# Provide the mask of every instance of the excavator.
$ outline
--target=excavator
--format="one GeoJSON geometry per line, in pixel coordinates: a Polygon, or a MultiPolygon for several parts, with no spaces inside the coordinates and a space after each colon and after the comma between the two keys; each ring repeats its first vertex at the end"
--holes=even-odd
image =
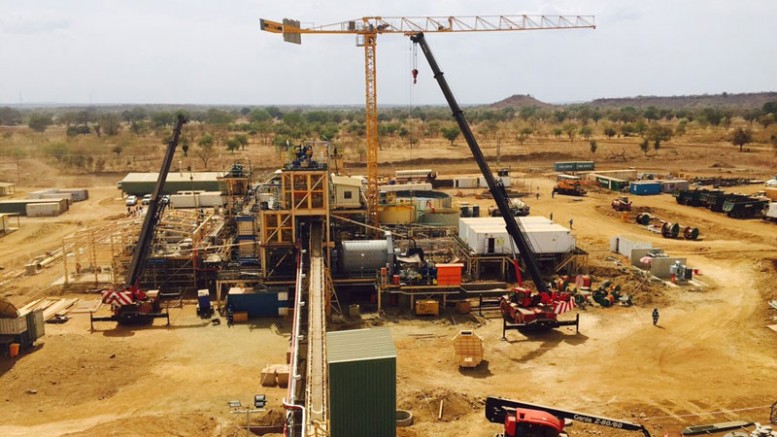
{"type": "Polygon", "coordinates": [[[519,286],[500,299],[500,309],[503,317],[503,340],[507,330],[511,329],[526,332],[546,330],[564,326],[576,326],[576,332],[579,327],[579,314],[575,320],[558,321],[559,308],[568,308],[574,303],[569,293],[552,291],[548,285],[542,278],[533,247],[511,207],[512,203],[504,185],[495,178],[475,138],[465,117],[433,55],[422,32],[410,36],[411,40],[420,46],[445,97],[462,133],[465,138],[494,199],[499,213],[505,221],[507,231],[516,246],[536,289],[536,293],[524,288],[517,260],[513,260],[519,286]]]}
{"type": "Polygon", "coordinates": [[[183,116],[179,114],[171,141],[168,144],[156,184],[150,200],[147,206],[147,210],[126,276],[122,289],[107,289],[101,291],[102,303],[111,305],[112,313],[111,317],[90,317],[90,323],[104,321],[114,321],[122,325],[140,324],[149,323],[156,318],[166,318],[169,326],[169,313],[161,311],[159,296],[157,290],[147,292],[140,289],[140,279],[150,251],[154,233],[157,224],[167,203],[167,197],[163,196],[165,183],[181,133],[182,128],[186,121],[183,116]]]}

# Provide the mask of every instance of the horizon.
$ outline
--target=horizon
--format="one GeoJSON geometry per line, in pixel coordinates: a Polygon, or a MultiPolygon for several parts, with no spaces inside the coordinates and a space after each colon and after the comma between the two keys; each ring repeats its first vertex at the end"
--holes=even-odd
{"type": "MultiPolygon", "coordinates": [[[[364,104],[357,103],[349,104],[339,104],[335,103],[329,104],[277,103],[262,104],[240,103],[220,103],[216,104],[200,103],[125,103],[117,102],[97,103],[51,102],[39,102],[7,103],[0,102],[0,106],[18,109],[72,108],[89,107],[134,106],[190,106],[213,107],[268,107],[272,106],[281,107],[342,108],[363,108],[364,104]]],[[[485,103],[459,103],[467,107],[492,105],[514,97],[528,97],[536,100],[541,103],[555,106],[584,105],[593,104],[598,101],[642,99],[693,98],[706,97],[743,96],[777,94],[777,91],[765,91],[733,93],[723,91],[718,93],[689,94],[675,95],[639,95],[619,97],[600,97],[585,101],[562,101],[558,102],[544,101],[529,94],[515,94],[493,102],[485,103]]],[[[416,104],[412,107],[447,107],[446,102],[429,104],[416,104]]],[[[410,105],[385,103],[377,106],[387,108],[405,107],[410,105]]]]}

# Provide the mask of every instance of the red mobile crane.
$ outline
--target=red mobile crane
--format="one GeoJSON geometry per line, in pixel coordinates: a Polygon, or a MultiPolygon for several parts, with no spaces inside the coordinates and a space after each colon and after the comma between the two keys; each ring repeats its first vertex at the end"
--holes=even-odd
{"type": "Polygon", "coordinates": [[[550,407],[494,397],[486,398],[485,415],[490,422],[504,424],[504,432],[496,435],[498,437],[553,437],[568,436],[563,430],[565,420],[575,420],[580,422],[629,431],[641,431],[644,437],[653,437],[643,425],[571,411],[562,410],[550,407]]]}
{"type": "Polygon", "coordinates": [[[165,183],[180,136],[183,125],[187,122],[183,116],[179,114],[172,138],[168,145],[151,199],[148,205],[147,210],[128,270],[123,287],[119,290],[101,290],[102,302],[111,305],[113,315],[109,317],[91,317],[89,322],[100,321],[115,321],[121,324],[132,324],[147,323],[156,318],[166,318],[169,326],[169,314],[161,311],[159,297],[156,293],[145,292],[140,289],[140,279],[151,248],[154,232],[167,202],[163,196],[165,183]]]}
{"type": "Polygon", "coordinates": [[[542,279],[539,266],[535,258],[535,252],[519,221],[515,219],[510,200],[504,185],[495,179],[485,158],[473,134],[426,41],[423,32],[411,35],[412,42],[419,44],[450,107],[462,133],[466,140],[495,201],[499,212],[505,222],[508,233],[517,246],[521,258],[537,290],[536,294],[522,287],[522,280],[517,260],[513,260],[519,285],[513,292],[502,297],[500,304],[503,320],[503,339],[507,329],[515,329],[520,331],[545,330],[565,326],[574,326],[579,329],[579,314],[575,320],[559,321],[556,311],[557,305],[572,305],[571,295],[550,290],[547,283],[542,279]]]}

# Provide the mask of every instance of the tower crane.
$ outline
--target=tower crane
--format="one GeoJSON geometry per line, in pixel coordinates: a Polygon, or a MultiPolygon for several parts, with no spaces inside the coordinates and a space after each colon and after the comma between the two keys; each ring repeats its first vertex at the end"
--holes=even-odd
{"type": "Polygon", "coordinates": [[[365,17],[321,26],[301,27],[299,21],[284,18],[282,22],[260,19],[260,28],[264,31],[282,34],[286,42],[301,44],[301,34],[356,35],[357,46],[364,47],[365,59],[366,130],[367,148],[367,224],[378,227],[378,128],[377,105],[377,60],[376,56],[377,36],[381,34],[397,34],[408,36],[423,33],[480,32],[595,28],[595,18],[591,15],[499,15],[497,16],[437,16],[415,17],[365,17]]]}

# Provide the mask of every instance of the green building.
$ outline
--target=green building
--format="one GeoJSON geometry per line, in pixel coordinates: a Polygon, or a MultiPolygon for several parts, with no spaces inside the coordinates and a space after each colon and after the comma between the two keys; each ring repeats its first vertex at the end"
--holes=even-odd
{"type": "Polygon", "coordinates": [[[388,327],[331,332],[327,332],[327,357],[329,377],[329,399],[330,433],[331,437],[396,437],[396,350],[388,327]]]}

